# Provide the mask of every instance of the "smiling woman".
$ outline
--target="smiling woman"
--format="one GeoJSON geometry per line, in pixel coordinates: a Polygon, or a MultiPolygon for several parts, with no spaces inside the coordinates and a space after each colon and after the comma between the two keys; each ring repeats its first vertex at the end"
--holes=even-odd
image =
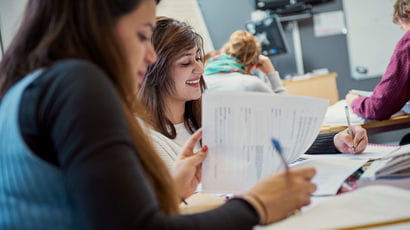
{"type": "MultiPolygon", "coordinates": [[[[157,59],[150,41],[152,35],[155,42],[165,25],[158,23],[158,28],[152,31],[155,26],[155,0],[29,0],[20,28],[0,63],[0,229],[217,229],[250,229],[258,223],[267,224],[285,217],[294,210],[309,203],[311,194],[316,188],[310,181],[315,172],[312,168],[292,170],[286,174],[269,176],[241,198],[234,198],[218,209],[194,215],[178,215],[180,199],[186,197],[200,180],[200,166],[206,155],[206,150],[194,155],[184,151],[172,178],[165,165],[153,148],[152,143],[135,118],[145,112],[135,96],[139,76],[144,75],[146,66],[151,65],[146,76],[155,77],[156,66],[176,64],[177,73],[183,80],[177,84],[189,93],[203,90],[201,38],[192,32],[181,48],[176,44],[166,44],[185,57],[178,60],[160,51],[157,59]],[[190,46],[186,41],[193,41],[190,46]]],[[[185,109],[190,128],[195,129],[200,126],[198,114],[194,114],[193,106],[199,106],[199,100],[192,100],[185,109]]],[[[173,79],[160,86],[159,92],[173,92],[173,79]]],[[[201,139],[198,131],[191,144],[201,139]]],[[[180,31],[174,30],[170,34],[181,35],[180,31]]]]}

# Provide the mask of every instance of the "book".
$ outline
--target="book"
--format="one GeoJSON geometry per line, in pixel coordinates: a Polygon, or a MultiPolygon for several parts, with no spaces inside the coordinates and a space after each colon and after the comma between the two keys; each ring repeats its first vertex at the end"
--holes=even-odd
{"type": "Polygon", "coordinates": [[[380,178],[408,177],[410,177],[410,145],[403,145],[401,146],[391,146],[390,148],[382,147],[384,151],[383,155],[378,155],[379,157],[378,159],[373,161],[370,166],[364,173],[361,178],[361,180],[372,180],[380,178]]]}
{"type": "Polygon", "coordinates": [[[384,164],[375,172],[376,178],[393,177],[410,177],[410,152],[408,152],[406,153],[399,154],[394,156],[389,159],[385,160],[384,164]]]}

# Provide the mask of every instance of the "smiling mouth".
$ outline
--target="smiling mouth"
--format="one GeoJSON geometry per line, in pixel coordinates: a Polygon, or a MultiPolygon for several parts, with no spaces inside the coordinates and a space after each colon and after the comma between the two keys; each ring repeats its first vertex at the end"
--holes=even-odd
{"type": "Polygon", "coordinates": [[[196,79],[198,80],[188,80],[187,79],[186,84],[191,85],[195,85],[199,83],[200,81],[200,79],[196,79]]]}

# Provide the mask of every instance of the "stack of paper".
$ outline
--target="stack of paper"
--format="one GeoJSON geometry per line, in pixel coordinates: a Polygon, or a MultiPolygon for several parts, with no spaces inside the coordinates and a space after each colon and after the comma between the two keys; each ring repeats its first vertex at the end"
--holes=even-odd
{"type": "Polygon", "coordinates": [[[410,176],[410,151],[409,153],[405,153],[398,155],[395,156],[388,160],[384,162],[383,166],[376,171],[376,176],[377,178],[388,177],[401,177],[410,176]]]}
{"type": "Polygon", "coordinates": [[[410,176],[410,145],[405,145],[403,146],[398,146],[392,147],[390,152],[386,151],[383,156],[379,159],[373,162],[370,167],[366,170],[362,176],[362,179],[371,179],[387,177],[401,177],[410,176]]]}
{"type": "Polygon", "coordinates": [[[284,169],[284,164],[280,161],[278,153],[271,143],[271,138],[277,139],[282,145],[284,156],[288,162],[292,162],[307,150],[318,135],[328,103],[327,100],[297,96],[281,96],[263,93],[213,92],[205,92],[203,96],[202,122],[203,128],[203,143],[209,147],[208,156],[203,165],[202,182],[203,192],[220,193],[241,193],[246,191],[264,177],[284,169]]]}

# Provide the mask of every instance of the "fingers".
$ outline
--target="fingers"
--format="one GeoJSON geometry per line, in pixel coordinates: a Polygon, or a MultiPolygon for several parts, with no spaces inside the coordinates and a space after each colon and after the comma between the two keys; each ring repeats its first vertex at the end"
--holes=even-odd
{"type": "Polygon", "coordinates": [[[197,166],[201,164],[205,159],[207,155],[207,150],[208,150],[207,146],[204,146],[200,151],[193,155],[188,157],[187,160],[191,165],[196,167],[197,166]]]}
{"type": "Polygon", "coordinates": [[[197,143],[202,137],[202,128],[200,128],[191,136],[184,146],[181,155],[186,156],[192,155],[194,150],[195,146],[197,143]]]}
{"type": "Polygon", "coordinates": [[[355,153],[360,153],[364,151],[366,147],[368,142],[367,131],[363,128],[360,126],[352,126],[352,130],[354,134],[353,144],[356,148],[355,149],[355,153]]]}
{"type": "Polygon", "coordinates": [[[293,175],[298,176],[300,176],[304,178],[304,179],[311,180],[314,176],[316,174],[316,170],[314,168],[308,167],[304,167],[300,168],[292,169],[290,171],[293,175]]]}

